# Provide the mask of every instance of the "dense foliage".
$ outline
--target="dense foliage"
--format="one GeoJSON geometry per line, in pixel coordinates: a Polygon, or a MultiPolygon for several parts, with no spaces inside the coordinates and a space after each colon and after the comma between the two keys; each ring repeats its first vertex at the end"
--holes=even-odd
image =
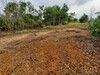
{"type": "Polygon", "coordinates": [[[45,24],[50,25],[54,25],[63,24],[67,24],[68,20],[68,13],[67,13],[69,9],[67,5],[65,3],[61,9],[58,5],[52,6],[54,7],[49,7],[45,8],[44,13],[44,20],[45,24]]]}
{"type": "Polygon", "coordinates": [[[91,30],[91,34],[94,36],[95,36],[99,37],[100,35],[100,14],[95,20],[93,23],[93,25],[90,25],[89,28],[91,30]]]}
{"type": "Polygon", "coordinates": [[[41,6],[40,5],[38,10],[34,8],[34,7],[29,1],[27,2],[20,1],[19,3],[14,2],[10,2],[6,4],[6,6],[4,10],[5,15],[1,16],[0,17],[0,29],[3,30],[1,29],[6,30],[4,29],[12,31],[17,30],[23,29],[42,28],[44,24],[45,25],[56,25],[63,24],[63,25],[68,23],[69,21],[68,11],[69,9],[67,5],[65,3],[62,8],[60,6],[56,5],[51,7],[52,6],[47,7],[41,6]]]}

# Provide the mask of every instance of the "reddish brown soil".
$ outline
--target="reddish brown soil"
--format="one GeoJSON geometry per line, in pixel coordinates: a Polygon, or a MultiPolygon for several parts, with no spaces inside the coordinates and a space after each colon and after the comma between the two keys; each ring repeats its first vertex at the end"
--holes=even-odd
{"type": "Polygon", "coordinates": [[[90,35],[89,37],[89,32],[86,30],[79,29],[75,28],[67,28],[69,29],[56,30],[58,31],[52,30],[47,32],[43,32],[35,34],[31,33],[20,35],[12,37],[13,36],[7,36],[3,38],[0,38],[0,75],[99,75],[100,73],[100,42],[99,40],[95,41],[94,42],[90,35]]]}

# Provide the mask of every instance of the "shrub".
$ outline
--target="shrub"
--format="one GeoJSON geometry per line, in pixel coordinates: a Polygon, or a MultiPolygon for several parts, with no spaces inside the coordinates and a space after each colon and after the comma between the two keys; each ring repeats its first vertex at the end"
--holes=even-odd
{"type": "Polygon", "coordinates": [[[100,37],[100,15],[93,23],[93,24],[89,26],[89,30],[90,30],[92,35],[98,37],[100,37]]]}
{"type": "Polygon", "coordinates": [[[47,26],[51,25],[51,22],[46,22],[45,25],[47,26]]]}
{"type": "Polygon", "coordinates": [[[69,22],[66,21],[63,21],[62,24],[65,25],[69,22]]]}
{"type": "Polygon", "coordinates": [[[18,25],[16,25],[15,28],[15,30],[20,30],[22,28],[18,25]]]}
{"type": "Polygon", "coordinates": [[[42,25],[42,20],[38,20],[38,24],[41,25],[42,25]]]}
{"type": "Polygon", "coordinates": [[[43,24],[42,20],[38,20],[38,24],[40,28],[43,28],[42,24],[43,24]]]}

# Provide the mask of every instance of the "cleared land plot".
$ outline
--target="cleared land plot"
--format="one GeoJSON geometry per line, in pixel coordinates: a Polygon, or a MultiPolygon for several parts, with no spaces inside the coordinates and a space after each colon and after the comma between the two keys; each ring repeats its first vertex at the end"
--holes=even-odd
{"type": "Polygon", "coordinates": [[[47,30],[46,32],[30,33],[26,33],[17,35],[9,35],[4,37],[4,36],[0,38],[0,75],[14,75],[12,74],[19,75],[81,75],[90,74],[99,75],[100,73],[100,41],[98,40],[93,40],[91,36],[89,35],[89,31],[83,28],[85,26],[79,27],[72,26],[70,27],[64,27],[64,28],[59,26],[58,28],[55,28],[51,30],[47,30]]]}

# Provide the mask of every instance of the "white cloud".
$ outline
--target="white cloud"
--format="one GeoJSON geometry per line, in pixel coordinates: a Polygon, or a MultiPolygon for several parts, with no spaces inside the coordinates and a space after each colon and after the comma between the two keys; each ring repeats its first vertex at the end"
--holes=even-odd
{"type": "Polygon", "coordinates": [[[90,1],[80,6],[76,5],[72,6],[71,7],[69,11],[70,12],[76,12],[77,16],[80,16],[84,13],[88,14],[88,16],[90,12],[92,8],[93,10],[94,8],[94,13],[98,11],[100,11],[100,1],[96,0],[91,0],[93,1],[90,1]]]}
{"type": "MultiPolygon", "coordinates": [[[[76,12],[77,16],[79,17],[84,13],[89,14],[89,13],[92,7],[93,9],[94,7],[96,13],[96,11],[100,11],[100,0],[24,0],[26,1],[30,1],[37,9],[39,5],[49,6],[56,5],[60,5],[61,6],[65,3],[68,5],[70,10],[68,11],[71,12],[76,12]]],[[[5,0],[6,1],[14,1],[12,0],[5,0]]],[[[1,7],[3,5],[1,4],[0,4],[1,7]]],[[[0,1],[5,1],[3,0],[1,0],[0,1]]],[[[17,1],[18,1],[19,0],[17,0],[17,1]]]]}

